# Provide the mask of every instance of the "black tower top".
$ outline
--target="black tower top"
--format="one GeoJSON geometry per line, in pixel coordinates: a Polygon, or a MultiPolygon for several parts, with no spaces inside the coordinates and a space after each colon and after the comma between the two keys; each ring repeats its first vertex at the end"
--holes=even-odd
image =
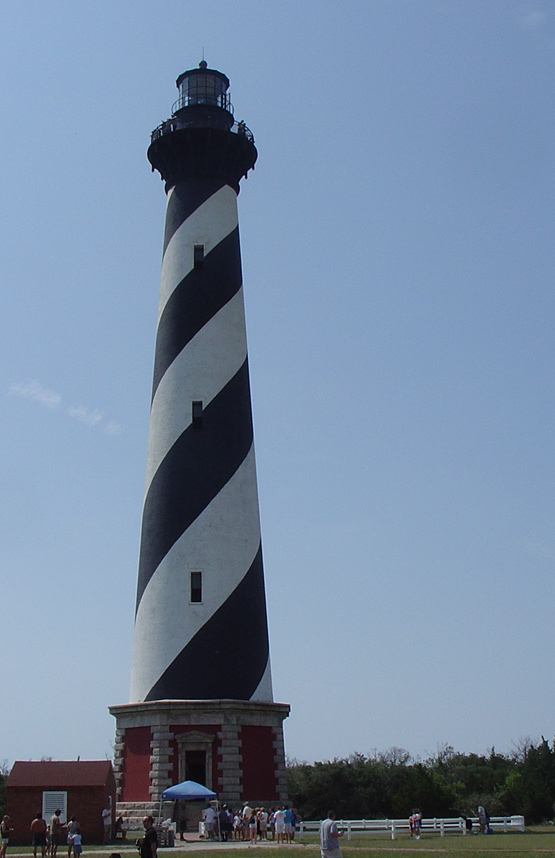
{"type": "Polygon", "coordinates": [[[147,155],[153,169],[158,170],[166,183],[166,190],[183,181],[194,178],[219,178],[239,192],[239,181],[254,165],[258,155],[252,133],[243,122],[235,123],[232,105],[228,93],[229,81],[226,75],[219,71],[207,68],[207,63],[203,60],[196,69],[186,71],[177,78],[176,85],[179,91],[179,97],[172,107],[172,116],[153,131],[147,155]]]}

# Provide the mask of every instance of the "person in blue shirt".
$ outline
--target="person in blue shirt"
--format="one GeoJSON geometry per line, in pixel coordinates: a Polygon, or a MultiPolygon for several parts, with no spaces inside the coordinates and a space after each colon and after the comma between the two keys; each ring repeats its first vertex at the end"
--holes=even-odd
{"type": "Polygon", "coordinates": [[[291,827],[292,813],[290,808],[286,806],[284,809],[285,836],[284,842],[289,843],[291,842],[291,835],[292,831],[291,827]]]}
{"type": "Polygon", "coordinates": [[[296,813],[294,808],[291,808],[291,841],[293,841],[295,836],[296,828],[298,821],[298,817],[296,813]]]}

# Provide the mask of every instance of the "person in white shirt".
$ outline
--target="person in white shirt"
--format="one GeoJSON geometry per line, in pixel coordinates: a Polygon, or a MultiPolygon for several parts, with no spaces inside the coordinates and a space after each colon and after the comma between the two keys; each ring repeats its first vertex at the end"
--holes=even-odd
{"type": "Polygon", "coordinates": [[[209,803],[208,806],[204,809],[203,814],[203,819],[205,827],[206,838],[209,840],[213,840],[214,834],[214,829],[216,818],[216,814],[214,809],[209,803]]]}
{"type": "Polygon", "coordinates": [[[103,824],[103,843],[106,844],[110,843],[111,838],[112,816],[112,811],[111,806],[104,808],[101,815],[103,824]]]}
{"type": "Polygon", "coordinates": [[[266,812],[263,806],[259,811],[258,817],[260,830],[260,839],[266,842],[267,836],[268,812],[266,812]]]}
{"type": "Polygon", "coordinates": [[[245,802],[243,808],[242,812],[243,830],[243,840],[247,841],[250,837],[249,827],[249,823],[252,812],[252,810],[247,802],[245,802]]]}
{"type": "Polygon", "coordinates": [[[276,837],[278,844],[285,842],[285,813],[284,809],[280,806],[275,812],[274,817],[276,837]]]}
{"type": "Polygon", "coordinates": [[[339,844],[339,838],[343,834],[338,829],[335,820],[335,811],[331,810],[328,813],[328,818],[321,823],[320,830],[320,840],[321,858],[341,858],[341,852],[339,844]]]}

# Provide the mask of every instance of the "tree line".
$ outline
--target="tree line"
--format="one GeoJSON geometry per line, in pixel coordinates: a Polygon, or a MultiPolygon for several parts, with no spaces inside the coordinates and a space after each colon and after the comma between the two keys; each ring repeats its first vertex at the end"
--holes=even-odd
{"type": "Polygon", "coordinates": [[[555,813],[555,741],[551,744],[542,737],[541,741],[522,740],[511,754],[498,754],[493,747],[486,755],[459,753],[447,744],[425,760],[414,760],[406,750],[394,747],[384,752],[374,752],[367,756],[357,753],[343,759],[310,763],[289,760],[287,766],[287,781],[290,801],[303,819],[323,819],[330,808],[335,808],[338,818],[405,818],[417,807],[425,817],[477,816],[477,806],[484,805],[491,816],[523,814],[527,824],[552,820],[555,813]]]}

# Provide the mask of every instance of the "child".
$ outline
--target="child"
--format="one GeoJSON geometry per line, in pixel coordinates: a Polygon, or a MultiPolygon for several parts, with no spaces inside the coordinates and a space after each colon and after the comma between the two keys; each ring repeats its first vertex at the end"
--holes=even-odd
{"type": "Polygon", "coordinates": [[[73,852],[76,857],[81,855],[83,851],[82,846],[82,840],[80,830],[78,827],[72,836],[73,842],[73,852]]]}

